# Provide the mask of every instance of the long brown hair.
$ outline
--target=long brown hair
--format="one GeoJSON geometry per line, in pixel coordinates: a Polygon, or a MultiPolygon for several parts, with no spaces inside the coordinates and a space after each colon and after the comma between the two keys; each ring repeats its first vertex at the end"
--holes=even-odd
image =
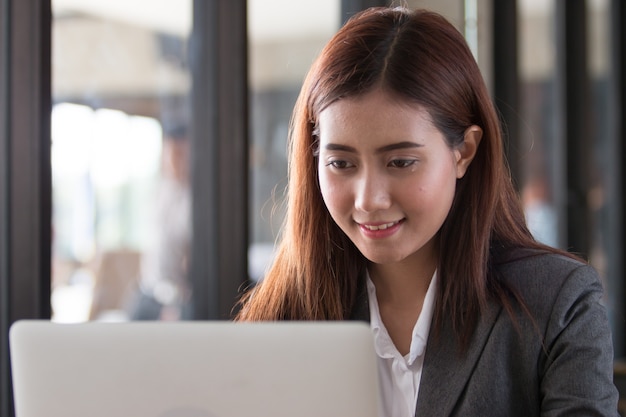
{"type": "Polygon", "coordinates": [[[276,258],[263,281],[242,297],[238,320],[337,320],[347,318],[354,304],[358,282],[368,262],[333,221],[323,202],[317,178],[317,163],[314,152],[317,145],[316,126],[320,112],[336,100],[361,95],[378,85],[400,98],[424,106],[452,149],[463,142],[466,128],[475,125],[482,127],[483,136],[476,155],[465,176],[458,181],[453,206],[439,234],[438,293],[434,325],[440,326],[445,312],[461,340],[469,340],[480,313],[491,296],[510,306],[508,291],[490,270],[490,250],[496,241],[498,246],[544,248],[534,241],[525,224],[524,215],[505,162],[499,120],[475,60],[462,35],[444,17],[432,12],[399,8],[373,8],[356,15],[332,38],[313,65],[304,83],[292,116],[289,146],[289,173],[287,213],[276,258]]]}

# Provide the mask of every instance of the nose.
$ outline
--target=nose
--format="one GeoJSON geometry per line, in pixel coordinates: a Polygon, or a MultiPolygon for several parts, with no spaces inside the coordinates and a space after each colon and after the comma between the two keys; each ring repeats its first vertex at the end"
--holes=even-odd
{"type": "Polygon", "coordinates": [[[391,205],[391,199],[390,184],[384,176],[379,173],[373,172],[364,172],[362,176],[358,179],[356,187],[355,204],[356,209],[363,212],[369,213],[389,208],[391,205]]]}

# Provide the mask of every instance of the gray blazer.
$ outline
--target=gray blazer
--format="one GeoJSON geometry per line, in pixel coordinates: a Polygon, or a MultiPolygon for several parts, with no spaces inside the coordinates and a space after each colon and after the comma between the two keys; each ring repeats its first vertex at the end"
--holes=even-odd
{"type": "MultiPolygon", "coordinates": [[[[513,251],[495,262],[493,266],[503,281],[522,296],[535,321],[520,310],[515,312],[517,325],[497,302],[492,302],[481,317],[468,349],[464,354],[460,353],[450,326],[445,323],[437,340],[432,329],[426,350],[416,410],[416,417],[459,416],[469,417],[596,416],[617,416],[618,393],[613,381],[613,348],[606,311],[602,304],[603,289],[594,268],[562,256],[524,251],[513,251]]],[[[353,315],[353,319],[370,320],[366,294],[360,294],[353,315]]]]}

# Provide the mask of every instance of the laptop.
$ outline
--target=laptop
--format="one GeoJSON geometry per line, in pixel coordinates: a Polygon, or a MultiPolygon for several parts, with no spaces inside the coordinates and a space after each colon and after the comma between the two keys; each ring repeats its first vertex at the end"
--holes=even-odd
{"type": "Polygon", "coordinates": [[[377,371],[372,332],[367,324],[362,322],[279,322],[237,323],[224,321],[148,322],[60,324],[49,321],[25,320],[14,323],[10,331],[10,353],[16,417],[272,417],[379,417],[379,397],[377,371]]]}

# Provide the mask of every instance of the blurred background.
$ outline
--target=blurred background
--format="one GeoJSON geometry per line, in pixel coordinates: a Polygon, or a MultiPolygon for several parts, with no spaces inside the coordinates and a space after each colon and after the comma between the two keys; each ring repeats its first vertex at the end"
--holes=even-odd
{"type": "MultiPolygon", "coordinates": [[[[328,40],[353,13],[369,6],[386,5],[387,1],[307,0],[195,0],[5,0],[1,5],[0,126],[3,130],[0,181],[0,315],[3,339],[10,323],[20,318],[51,318],[57,322],[218,319],[229,319],[241,290],[262,279],[280,230],[284,209],[281,203],[286,182],[286,140],[291,111],[307,69],[328,40]]],[[[508,160],[533,233],[543,242],[580,254],[597,268],[605,284],[617,358],[624,356],[624,176],[625,6],[618,0],[418,0],[392,3],[437,11],[448,17],[467,38],[505,124],[508,160]]],[[[2,347],[4,367],[9,353],[2,347]]]]}

